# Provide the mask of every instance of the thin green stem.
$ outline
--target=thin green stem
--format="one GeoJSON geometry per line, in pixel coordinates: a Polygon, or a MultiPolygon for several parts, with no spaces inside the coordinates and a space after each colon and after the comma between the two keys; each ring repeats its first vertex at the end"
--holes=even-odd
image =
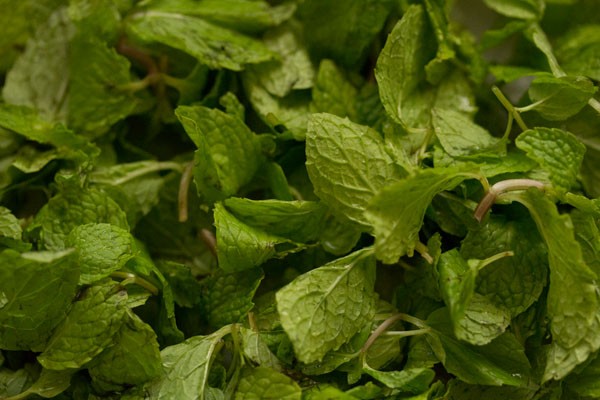
{"type": "Polygon", "coordinates": [[[512,115],[519,126],[523,131],[528,130],[527,126],[522,119],[519,112],[505,96],[499,88],[493,85],[492,91],[507,111],[512,115]]]}
{"type": "Polygon", "coordinates": [[[188,203],[189,187],[190,187],[193,175],[193,170],[194,162],[192,161],[187,164],[183,170],[180,181],[178,195],[178,218],[179,222],[186,222],[188,219],[188,203]]]}
{"type": "Polygon", "coordinates": [[[120,185],[127,182],[147,174],[164,170],[174,170],[180,172],[182,171],[182,164],[175,162],[170,162],[166,161],[156,163],[129,173],[121,178],[112,181],[112,185],[120,185]]]}
{"type": "Polygon", "coordinates": [[[600,115],[600,101],[596,100],[595,98],[591,98],[588,102],[588,105],[598,112],[600,115]]]}
{"type": "Polygon", "coordinates": [[[541,190],[546,190],[546,185],[542,182],[530,179],[510,179],[506,180],[500,181],[493,185],[486,193],[479,203],[474,213],[474,216],[477,221],[481,222],[491,207],[496,201],[499,196],[507,192],[520,190],[524,190],[535,187],[541,190]]]}
{"type": "Polygon", "coordinates": [[[415,249],[429,264],[433,264],[434,260],[432,256],[429,254],[429,250],[426,245],[419,241],[420,242],[416,242],[415,249]]]}
{"type": "Polygon", "coordinates": [[[159,295],[159,289],[151,283],[144,279],[132,273],[121,271],[115,271],[110,274],[111,277],[124,280],[119,283],[124,286],[132,283],[144,288],[154,295],[159,295]]]}
{"type": "Polygon", "coordinates": [[[388,331],[383,333],[382,336],[390,336],[402,338],[403,337],[407,337],[420,335],[429,333],[432,330],[429,328],[423,328],[425,329],[420,329],[404,331],[388,331]]]}
{"type": "Polygon", "coordinates": [[[479,261],[478,268],[479,270],[503,258],[515,256],[513,251],[505,251],[496,254],[483,260],[479,261]]]}
{"type": "MultiPolygon", "coordinates": [[[[361,349],[361,354],[364,355],[376,340],[380,336],[385,332],[395,323],[402,320],[403,321],[408,322],[420,328],[418,331],[430,330],[423,321],[419,319],[403,313],[398,313],[393,315],[385,320],[374,330],[365,343],[361,349]]],[[[425,332],[420,332],[418,334],[422,334],[425,332]]]]}

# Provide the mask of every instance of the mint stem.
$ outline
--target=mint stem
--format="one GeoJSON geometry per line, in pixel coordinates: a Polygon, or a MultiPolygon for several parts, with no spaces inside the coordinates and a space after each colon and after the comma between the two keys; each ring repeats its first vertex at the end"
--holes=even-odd
{"type": "Polygon", "coordinates": [[[111,277],[124,280],[120,283],[124,286],[129,285],[127,284],[133,283],[138,285],[149,291],[152,295],[159,295],[159,289],[151,283],[144,279],[132,273],[121,271],[116,271],[110,274],[111,277]]]}
{"type": "Polygon", "coordinates": [[[178,197],[178,221],[182,223],[188,221],[188,199],[189,189],[191,182],[193,174],[193,170],[194,162],[190,161],[184,168],[181,177],[179,186],[178,197]]]}
{"type": "MultiPolygon", "coordinates": [[[[410,323],[420,328],[420,329],[413,331],[415,332],[419,332],[412,335],[427,333],[430,329],[423,321],[419,319],[403,313],[399,313],[390,317],[384,321],[374,330],[365,343],[361,349],[360,353],[365,354],[378,337],[382,335],[385,331],[398,321],[402,320],[410,323]]],[[[409,332],[414,332],[412,331],[406,331],[409,332]]]]}
{"type": "Polygon", "coordinates": [[[521,117],[519,112],[505,96],[499,88],[493,85],[492,91],[501,103],[505,108],[513,117],[519,126],[523,131],[528,130],[528,128],[521,117]]]}
{"type": "Polygon", "coordinates": [[[479,203],[474,213],[475,219],[479,222],[481,222],[486,214],[494,203],[495,203],[498,196],[504,193],[519,190],[525,190],[534,187],[541,190],[545,189],[545,184],[539,181],[528,179],[511,179],[498,182],[491,187],[479,203]]]}

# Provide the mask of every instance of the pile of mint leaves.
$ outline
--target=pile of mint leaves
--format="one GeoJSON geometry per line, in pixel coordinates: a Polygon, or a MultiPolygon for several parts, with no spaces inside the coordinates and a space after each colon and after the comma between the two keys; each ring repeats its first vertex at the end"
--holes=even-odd
{"type": "Polygon", "coordinates": [[[576,400],[600,398],[600,94],[600,2],[595,0],[0,0],[0,388],[0,399],[448,399],[576,400]]]}

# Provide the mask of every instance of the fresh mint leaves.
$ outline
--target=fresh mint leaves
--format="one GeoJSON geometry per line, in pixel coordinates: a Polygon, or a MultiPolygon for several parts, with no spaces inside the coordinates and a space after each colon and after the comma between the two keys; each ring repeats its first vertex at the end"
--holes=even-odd
{"type": "Polygon", "coordinates": [[[600,2],[593,0],[345,0],[0,0],[0,262],[0,399],[53,398],[60,400],[256,399],[571,400],[600,399],[600,94],[600,2]]]}

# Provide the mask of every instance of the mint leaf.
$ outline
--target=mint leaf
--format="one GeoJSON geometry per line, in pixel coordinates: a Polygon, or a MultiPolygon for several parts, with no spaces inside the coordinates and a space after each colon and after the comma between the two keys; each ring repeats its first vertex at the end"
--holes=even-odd
{"type": "Polygon", "coordinates": [[[531,306],[539,297],[547,282],[547,251],[533,223],[525,219],[513,221],[499,217],[491,216],[478,228],[470,231],[462,243],[460,251],[464,258],[484,259],[504,251],[513,251],[513,256],[500,259],[480,270],[477,279],[476,291],[491,300],[497,307],[509,309],[513,317],[521,313],[531,306]]]}
{"type": "Polygon", "coordinates": [[[375,298],[373,290],[375,264],[371,249],[364,249],[329,263],[302,275],[277,292],[277,308],[280,315],[282,325],[293,344],[296,355],[300,361],[307,363],[320,360],[331,350],[335,350],[350,339],[372,316],[375,311],[375,298]]]}
{"type": "Polygon", "coordinates": [[[503,385],[522,387],[527,383],[531,368],[522,346],[511,333],[506,332],[485,346],[475,346],[463,343],[456,339],[452,333],[452,326],[449,314],[446,309],[439,309],[429,316],[427,324],[436,331],[431,334],[427,335],[427,340],[438,358],[449,372],[455,375],[465,383],[498,386],[503,385]]]}
{"type": "Polygon", "coordinates": [[[258,366],[253,368],[243,368],[234,398],[240,400],[245,399],[249,400],[254,399],[276,398],[290,400],[300,400],[302,396],[302,392],[300,386],[288,376],[267,367],[258,366]]]}
{"type": "Polygon", "coordinates": [[[204,196],[210,201],[218,200],[233,195],[244,185],[250,182],[258,168],[260,160],[260,150],[257,138],[241,120],[215,109],[197,106],[180,106],[176,111],[177,116],[198,149],[195,154],[194,163],[194,176],[198,192],[204,196]]]}
{"type": "Polygon", "coordinates": [[[577,178],[585,150],[585,146],[580,142],[570,133],[559,129],[539,128],[535,128],[524,132],[518,136],[515,142],[518,148],[526,152],[528,157],[538,162],[543,169],[548,174],[547,178],[553,185],[555,189],[562,191],[567,191],[576,184],[577,178]]]}
{"type": "Polygon", "coordinates": [[[600,36],[600,27],[596,24],[589,25],[574,25],[571,30],[567,32],[565,36],[561,37],[557,44],[556,51],[556,55],[559,60],[561,65],[567,73],[575,75],[582,75],[595,80],[600,79],[600,65],[597,61],[600,50],[598,43],[600,36]]]}
{"type": "Polygon", "coordinates": [[[0,243],[7,243],[10,247],[10,244],[16,241],[21,241],[22,237],[22,229],[16,217],[12,214],[10,210],[4,207],[0,207],[0,243]]]}
{"type": "Polygon", "coordinates": [[[358,64],[365,58],[368,47],[382,28],[392,7],[392,2],[388,0],[353,0],[343,4],[339,3],[334,0],[307,0],[299,7],[298,14],[305,27],[304,36],[314,56],[321,58],[330,58],[344,66],[353,66],[358,64]],[[345,50],[352,47],[352,51],[345,50]]]}
{"type": "Polygon", "coordinates": [[[63,370],[71,368],[78,368],[90,361],[104,350],[113,344],[113,339],[123,322],[125,311],[124,304],[128,295],[111,281],[89,287],[73,305],[67,316],[56,330],[45,349],[38,357],[40,364],[46,368],[56,370],[63,370]]]}
{"type": "Polygon", "coordinates": [[[230,332],[230,326],[226,326],[208,336],[194,336],[179,344],[167,347],[161,351],[162,367],[162,374],[147,385],[148,397],[152,399],[169,399],[181,397],[192,397],[201,399],[209,398],[206,393],[210,393],[209,378],[209,373],[215,357],[222,345],[221,339],[230,332]]]}
{"type": "Polygon", "coordinates": [[[0,328],[0,348],[8,350],[28,350],[39,351],[43,350],[54,329],[67,314],[70,304],[76,292],[76,288],[79,277],[79,269],[74,259],[72,251],[52,252],[33,252],[20,254],[13,250],[5,250],[0,253],[0,328]]]}
{"type": "Polygon", "coordinates": [[[147,43],[153,43],[158,42],[185,52],[212,68],[224,68],[239,71],[247,64],[258,63],[274,59],[274,54],[260,42],[250,37],[190,15],[185,12],[155,10],[151,7],[134,12],[128,19],[126,25],[127,33],[147,43]]]}
{"type": "Polygon", "coordinates": [[[77,249],[78,261],[81,271],[79,280],[80,284],[89,284],[109,276],[111,272],[121,269],[129,259],[133,257],[133,239],[127,231],[119,227],[104,223],[102,224],[87,224],[77,226],[69,235],[67,241],[69,245],[77,249]]]}
{"type": "Polygon", "coordinates": [[[264,276],[263,272],[259,267],[238,272],[230,273],[225,273],[220,269],[212,276],[203,281],[203,305],[204,311],[210,325],[216,328],[232,323],[240,322],[254,306],[253,299],[255,292],[264,276]]]}
{"type": "Polygon", "coordinates": [[[27,106],[37,111],[43,119],[54,121],[64,121],[67,113],[67,107],[66,103],[68,79],[69,42],[74,34],[74,27],[68,16],[67,8],[58,8],[53,12],[45,23],[38,27],[35,36],[28,41],[25,52],[22,53],[6,76],[6,82],[2,89],[2,96],[7,103],[15,105],[27,106]]]}
{"type": "Polygon", "coordinates": [[[405,369],[401,371],[378,371],[368,367],[364,368],[364,372],[372,376],[389,388],[398,389],[403,392],[408,392],[416,394],[424,392],[430,385],[435,375],[433,370],[423,368],[405,369]]]}
{"type": "Polygon", "coordinates": [[[341,68],[337,67],[333,61],[325,59],[320,63],[312,93],[312,107],[317,112],[329,113],[341,117],[348,117],[350,120],[357,121],[357,110],[358,90],[348,79],[341,68]]]}
{"type": "Polygon", "coordinates": [[[278,254],[285,255],[286,250],[291,251],[300,246],[295,244],[289,240],[278,236],[273,235],[254,227],[245,224],[237,219],[230,213],[218,202],[214,209],[214,216],[216,229],[217,247],[217,251],[219,262],[219,266],[225,271],[230,272],[246,270],[260,265],[278,254]],[[278,249],[277,245],[286,245],[286,248],[282,248],[278,249]]]}
{"type": "Polygon", "coordinates": [[[26,390],[15,396],[7,397],[7,399],[22,399],[26,398],[30,395],[36,395],[45,398],[54,398],[66,390],[70,385],[73,371],[57,371],[46,369],[42,369],[38,379],[26,390]]]}
{"type": "Polygon", "coordinates": [[[40,229],[39,233],[42,245],[49,250],[65,249],[68,236],[73,229],[80,225],[90,223],[108,223],[124,229],[128,229],[126,216],[116,203],[103,192],[93,189],[78,191],[74,188],[67,188],[49,201],[36,216],[34,223],[28,228],[32,231],[40,229]]]}
{"type": "Polygon", "coordinates": [[[279,360],[270,350],[266,342],[261,338],[261,334],[249,329],[241,328],[240,333],[243,345],[243,350],[244,356],[259,365],[267,367],[280,372],[283,368],[279,360]]]}
{"type": "Polygon", "coordinates": [[[90,375],[94,381],[116,385],[135,385],[144,383],[160,375],[161,371],[161,359],[156,335],[152,329],[137,316],[128,311],[124,316],[124,320],[113,339],[113,345],[97,356],[89,370],[90,375]]]}
{"type": "Polygon", "coordinates": [[[241,221],[251,226],[297,242],[310,242],[318,239],[325,215],[326,208],[320,203],[308,201],[302,201],[254,200],[238,198],[230,198],[223,202],[226,208],[241,221]]]}
{"type": "Polygon", "coordinates": [[[552,76],[538,76],[531,84],[528,91],[529,96],[533,103],[530,107],[535,110],[548,120],[564,120],[576,114],[584,107],[598,90],[590,80],[582,76],[574,77],[566,76],[557,78],[552,76]]]}
{"type": "Polygon", "coordinates": [[[412,255],[418,239],[418,233],[421,228],[426,209],[437,194],[443,191],[452,189],[468,178],[473,176],[477,172],[475,168],[451,169],[436,168],[426,170],[384,188],[372,200],[365,214],[366,219],[371,223],[376,238],[375,247],[377,258],[385,263],[391,264],[396,262],[403,255],[412,255]]]}
{"type": "Polygon", "coordinates": [[[488,7],[501,14],[509,17],[529,20],[536,19],[540,19],[544,12],[545,4],[543,0],[510,0],[506,1],[500,0],[484,0],[484,2],[488,7]]]}
{"type": "Polygon", "coordinates": [[[306,166],[316,194],[328,205],[336,215],[346,217],[363,226],[369,224],[363,214],[371,198],[383,187],[403,177],[406,173],[400,166],[396,165],[385,149],[383,141],[376,131],[330,114],[313,114],[310,121],[306,141],[306,166]]]}
{"type": "Polygon", "coordinates": [[[581,249],[575,238],[572,223],[568,215],[560,215],[552,202],[537,191],[529,191],[516,195],[512,198],[526,206],[537,226],[540,233],[547,245],[550,270],[550,280],[547,304],[552,340],[548,353],[543,377],[543,381],[562,378],[585,360],[600,347],[600,338],[597,327],[600,323],[600,300],[595,282],[596,275],[584,262],[581,249]],[[563,296],[566,291],[572,295],[563,296]]]}

